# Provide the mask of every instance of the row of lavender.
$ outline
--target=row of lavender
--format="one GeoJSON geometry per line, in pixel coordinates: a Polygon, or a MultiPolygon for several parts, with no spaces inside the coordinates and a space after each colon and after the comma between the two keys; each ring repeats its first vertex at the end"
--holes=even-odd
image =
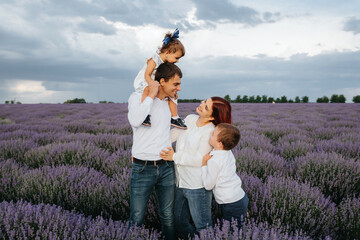
{"type": "MultiPolygon", "coordinates": [[[[301,230],[313,237],[330,235],[334,238],[341,236],[356,238],[359,234],[359,127],[356,120],[359,116],[359,109],[354,105],[325,106],[315,104],[291,105],[254,105],[234,105],[234,122],[240,127],[243,137],[239,148],[234,151],[238,159],[238,166],[243,178],[245,190],[249,193],[250,201],[249,216],[259,221],[286,227],[288,231],[295,232],[301,230]]],[[[7,201],[23,199],[36,203],[46,202],[55,204],[69,210],[75,210],[94,217],[100,215],[106,218],[126,220],[128,216],[128,195],[131,139],[129,126],[126,120],[126,104],[67,106],[62,105],[4,106],[0,107],[0,116],[2,120],[0,140],[1,176],[1,196],[7,201]]],[[[147,219],[147,226],[157,226],[158,220],[155,213],[155,199],[152,198],[147,219]]],[[[183,115],[194,112],[195,104],[185,104],[180,106],[183,115]]]]}

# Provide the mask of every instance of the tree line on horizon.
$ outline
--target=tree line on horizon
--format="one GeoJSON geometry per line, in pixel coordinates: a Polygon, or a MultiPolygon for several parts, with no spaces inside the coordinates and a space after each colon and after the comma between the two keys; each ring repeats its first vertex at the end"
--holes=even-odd
{"type": "MultiPolygon", "coordinates": [[[[231,99],[230,95],[225,95],[224,98],[230,102],[237,103],[309,103],[309,97],[307,96],[300,97],[296,96],[294,100],[288,99],[285,95],[279,98],[269,97],[266,95],[249,96],[245,95],[244,96],[238,95],[235,99],[231,99]]],[[[317,103],[345,103],[346,99],[343,94],[337,95],[339,94],[334,94],[329,98],[326,96],[321,97],[316,100],[317,103]]],[[[64,104],[87,103],[84,98],[76,98],[70,99],[65,101],[64,104]]],[[[193,98],[195,99],[178,99],[178,102],[186,103],[187,102],[200,102],[203,100],[193,98]]],[[[4,104],[21,104],[21,102],[13,100],[6,100],[4,104]]],[[[353,97],[352,101],[355,103],[360,103],[360,95],[358,95],[353,97]]],[[[100,104],[115,103],[111,101],[107,101],[99,101],[100,104]]]]}
{"type": "MultiPolygon", "coordinates": [[[[239,95],[234,99],[231,99],[230,95],[225,95],[224,98],[230,102],[237,103],[307,103],[309,102],[309,98],[308,96],[304,96],[300,98],[299,96],[296,96],[294,100],[293,99],[289,99],[285,96],[280,97],[276,98],[265,95],[259,96],[261,95],[254,96],[253,94],[252,96],[244,95],[243,96],[239,95]]],[[[317,103],[345,103],[346,99],[344,95],[343,94],[337,95],[339,94],[334,94],[329,98],[326,96],[321,97],[316,100],[317,103]]],[[[177,101],[182,102],[201,102],[201,100],[199,99],[180,99],[177,101]]],[[[353,97],[352,101],[355,103],[360,103],[360,95],[358,95],[353,97]]]]}

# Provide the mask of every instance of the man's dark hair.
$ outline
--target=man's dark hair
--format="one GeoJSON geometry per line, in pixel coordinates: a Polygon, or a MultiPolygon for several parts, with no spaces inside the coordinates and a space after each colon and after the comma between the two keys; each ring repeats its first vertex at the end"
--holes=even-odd
{"type": "Polygon", "coordinates": [[[177,75],[181,78],[182,78],[182,73],[179,67],[178,67],[173,63],[166,62],[161,64],[160,64],[156,71],[155,76],[155,80],[159,82],[161,78],[164,78],[165,82],[177,75]]]}
{"type": "Polygon", "coordinates": [[[230,150],[236,146],[240,140],[240,133],[239,129],[235,126],[231,124],[225,123],[221,123],[216,126],[216,127],[219,130],[218,137],[217,141],[222,143],[223,145],[224,150],[230,150]]]}

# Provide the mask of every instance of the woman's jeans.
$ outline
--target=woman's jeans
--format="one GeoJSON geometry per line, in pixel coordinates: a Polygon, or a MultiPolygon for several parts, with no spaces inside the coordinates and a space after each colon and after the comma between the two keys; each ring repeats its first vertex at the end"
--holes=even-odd
{"type": "Polygon", "coordinates": [[[177,186],[175,197],[175,224],[176,230],[180,238],[188,239],[188,235],[193,236],[201,230],[212,226],[211,211],[212,191],[209,191],[204,188],[198,189],[194,189],[178,188],[177,186]],[[192,218],[195,227],[189,222],[192,218]]]}
{"type": "Polygon", "coordinates": [[[175,176],[174,163],[167,161],[166,163],[156,166],[148,165],[144,165],[137,163],[133,163],[130,188],[130,224],[139,226],[143,224],[148,203],[153,187],[155,187],[156,194],[158,202],[159,215],[162,226],[162,232],[165,239],[175,239],[174,212],[175,182],[175,176]]]}
{"type": "Polygon", "coordinates": [[[247,209],[248,205],[248,198],[246,194],[245,195],[242,199],[241,199],[233,203],[223,204],[220,205],[222,213],[222,217],[223,219],[231,222],[233,217],[234,220],[237,220],[239,228],[242,226],[245,219],[247,209]]]}

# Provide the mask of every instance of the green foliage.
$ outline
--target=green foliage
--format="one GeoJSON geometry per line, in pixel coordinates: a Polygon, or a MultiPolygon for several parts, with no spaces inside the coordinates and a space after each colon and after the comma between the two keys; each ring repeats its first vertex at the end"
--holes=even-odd
{"type": "Polygon", "coordinates": [[[308,103],[309,101],[309,97],[307,96],[303,96],[302,99],[303,104],[304,103],[308,103]]]}
{"type": "Polygon", "coordinates": [[[329,103],[329,98],[327,96],[323,96],[323,97],[317,99],[317,103],[329,103]]]}
{"type": "Polygon", "coordinates": [[[230,102],[231,102],[231,99],[229,95],[225,95],[224,99],[225,99],[230,102]]]}
{"type": "Polygon", "coordinates": [[[360,103],[360,95],[356,95],[358,96],[354,96],[352,100],[354,103],[360,103]]]}
{"type": "Polygon", "coordinates": [[[300,103],[301,101],[299,97],[297,95],[295,98],[295,103],[300,103]]]}
{"type": "Polygon", "coordinates": [[[346,99],[343,94],[339,95],[335,94],[333,94],[330,99],[330,102],[333,103],[345,103],[346,101],[346,99]]]}
{"type": "Polygon", "coordinates": [[[64,104],[77,103],[86,103],[85,99],[83,98],[74,98],[76,99],[68,100],[65,102],[64,103],[64,104]]]}
{"type": "Polygon", "coordinates": [[[287,103],[287,97],[286,96],[282,96],[280,102],[283,103],[287,103]]]}

